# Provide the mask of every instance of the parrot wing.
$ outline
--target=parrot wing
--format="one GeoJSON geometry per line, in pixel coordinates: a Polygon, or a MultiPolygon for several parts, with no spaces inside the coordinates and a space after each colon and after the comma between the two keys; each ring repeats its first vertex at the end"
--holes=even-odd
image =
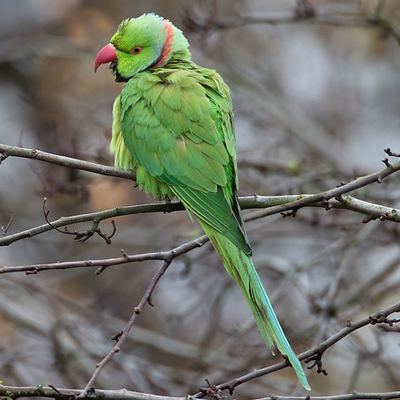
{"type": "MultiPolygon", "coordinates": [[[[230,97],[228,88],[214,71],[202,68],[197,70],[180,70],[146,71],[129,80],[122,91],[120,99],[121,129],[125,143],[135,160],[149,174],[160,182],[167,184],[171,190],[181,201],[187,210],[225,236],[249,256],[251,251],[244,228],[237,197],[236,145],[234,137],[230,97]]],[[[146,181],[142,184],[146,188],[146,181]]]]}

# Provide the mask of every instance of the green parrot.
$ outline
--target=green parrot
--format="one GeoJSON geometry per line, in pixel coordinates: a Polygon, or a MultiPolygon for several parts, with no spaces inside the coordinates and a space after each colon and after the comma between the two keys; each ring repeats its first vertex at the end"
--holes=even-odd
{"type": "Polygon", "coordinates": [[[188,42],[181,31],[169,21],[154,14],[145,14],[137,18],[126,19],[120,25],[108,44],[100,50],[95,60],[95,69],[108,62],[117,82],[125,82],[123,89],[114,102],[111,149],[115,154],[115,164],[118,168],[136,171],[138,184],[148,194],[159,200],[169,200],[175,197],[182,202],[188,213],[196,216],[231,277],[238,283],[253,314],[266,345],[272,350],[275,343],[281,354],[286,355],[304,388],[311,390],[299,360],[291,348],[279,323],[251,259],[252,251],[245,231],[237,194],[238,185],[236,155],[236,147],[230,91],[219,74],[212,70],[201,67],[192,62],[188,42]]]}

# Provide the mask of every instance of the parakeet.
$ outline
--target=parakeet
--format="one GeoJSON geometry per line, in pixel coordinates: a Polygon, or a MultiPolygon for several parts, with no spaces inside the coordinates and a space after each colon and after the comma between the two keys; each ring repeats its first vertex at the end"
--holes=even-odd
{"type": "Polygon", "coordinates": [[[181,201],[190,215],[196,216],[231,277],[239,284],[266,344],[272,351],[275,343],[281,353],[287,356],[304,389],[311,390],[300,362],[291,348],[279,323],[251,259],[252,251],[245,231],[237,194],[238,185],[235,138],[230,90],[216,71],[198,66],[191,59],[188,42],[181,31],[169,21],[154,14],[145,14],[137,18],[126,19],[118,27],[109,44],[102,48],[95,59],[95,69],[108,62],[117,82],[125,82],[123,89],[114,102],[111,149],[115,154],[115,164],[118,168],[136,171],[138,184],[147,193],[160,200],[169,200],[175,197],[181,201]]]}

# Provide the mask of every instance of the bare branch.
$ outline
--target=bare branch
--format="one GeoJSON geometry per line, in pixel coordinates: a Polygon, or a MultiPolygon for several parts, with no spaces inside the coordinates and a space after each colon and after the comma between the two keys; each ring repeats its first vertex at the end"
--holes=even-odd
{"type": "Polygon", "coordinates": [[[274,206],[262,211],[256,212],[251,214],[251,218],[247,218],[247,221],[250,221],[268,216],[274,214],[283,212],[289,210],[297,210],[303,207],[312,205],[316,203],[329,201],[331,199],[336,198],[340,198],[342,195],[373,183],[380,183],[388,176],[400,170],[400,160],[394,164],[391,164],[385,168],[377,172],[360,177],[349,183],[341,185],[340,186],[317,194],[304,197],[302,196],[297,200],[286,204],[274,206]]]}
{"type": "Polygon", "coordinates": [[[181,203],[151,203],[153,204],[133,205],[134,206],[119,207],[99,212],[82,214],[68,217],[63,217],[51,222],[51,226],[47,223],[42,225],[0,238],[0,246],[7,246],[16,241],[35,236],[52,230],[55,228],[59,228],[65,226],[83,222],[91,221],[97,225],[100,221],[120,216],[138,214],[138,213],[161,212],[170,212],[184,209],[181,203]]]}
{"type": "MultiPolygon", "coordinates": [[[[355,331],[371,324],[390,324],[394,321],[386,318],[392,314],[400,311],[400,302],[367,317],[355,322],[348,322],[347,326],[317,346],[304,352],[299,355],[299,360],[305,360],[323,354],[326,350],[345,337],[355,331]]],[[[49,397],[62,400],[66,400],[78,396],[82,397],[89,392],[88,388],[86,392],[76,389],[63,389],[51,387],[38,386],[34,387],[20,387],[4,386],[0,385],[0,396],[7,396],[16,399],[22,397],[49,397]]],[[[146,400],[184,400],[184,397],[180,397],[158,396],[133,392],[122,389],[117,391],[107,390],[95,390],[90,391],[90,396],[93,400],[97,399],[146,400]]],[[[213,390],[219,391],[228,389],[232,393],[235,387],[258,377],[259,377],[290,366],[286,360],[275,365],[257,370],[234,380],[218,385],[213,385],[213,390]]],[[[390,399],[400,399],[400,391],[394,392],[372,393],[363,393],[353,392],[348,394],[333,396],[307,396],[309,400],[344,400],[379,399],[389,400],[390,399]]],[[[127,325],[125,329],[130,329],[130,323],[133,323],[138,313],[138,306],[143,307],[154,289],[155,286],[168,266],[166,261],[154,277],[141,301],[137,307],[135,307],[130,321],[127,325]]],[[[273,396],[264,398],[264,400],[302,400],[305,396],[273,396]]],[[[203,391],[185,398],[202,398],[209,388],[204,388],[203,391]]],[[[122,334],[118,336],[120,347],[122,334]]],[[[114,350],[118,344],[118,342],[110,353],[115,354],[114,350]]]]}
{"type": "MultiPolygon", "coordinates": [[[[351,182],[327,191],[312,195],[272,196],[248,196],[240,199],[241,209],[256,208],[267,208],[269,209],[246,216],[245,221],[250,221],[291,210],[296,211],[300,208],[308,206],[324,207],[325,209],[338,208],[352,210],[366,215],[365,223],[374,219],[389,220],[395,222],[400,222],[400,214],[399,210],[367,202],[348,196],[342,195],[375,182],[381,183],[384,178],[400,170],[400,160],[394,164],[389,164],[383,169],[374,173],[360,177],[351,182]]],[[[110,218],[138,213],[157,212],[170,212],[184,209],[180,203],[154,203],[145,205],[123,207],[119,207],[95,213],[90,213],[68,217],[63,217],[55,221],[48,223],[20,232],[0,238],[0,246],[6,246],[16,241],[31,237],[61,227],[81,222],[92,221],[95,226],[90,230],[95,232],[98,226],[99,221],[110,218]]],[[[103,174],[103,166],[89,162],[93,167],[91,172],[103,174]]],[[[54,162],[59,156],[48,153],[44,153],[50,162],[54,162]]],[[[71,158],[71,166],[79,168],[82,161],[71,158]]],[[[392,156],[397,155],[386,148],[385,152],[392,156]]],[[[24,150],[23,155],[28,149],[13,148],[18,154],[18,150],[24,150]]],[[[111,167],[112,171],[119,171],[111,167]]]]}
{"type": "Polygon", "coordinates": [[[96,268],[100,268],[100,272],[105,268],[111,266],[125,264],[135,262],[141,262],[151,260],[157,260],[168,261],[190,251],[195,248],[200,247],[205,244],[208,240],[207,236],[204,235],[196,239],[185,243],[166,252],[159,252],[147,253],[136,255],[127,255],[124,251],[122,256],[117,258],[111,258],[107,259],[75,261],[60,262],[9,267],[8,266],[0,267],[0,275],[3,274],[17,272],[24,272],[27,274],[36,274],[39,272],[47,270],[60,270],[89,267],[96,268]]]}
{"type": "MultiPolygon", "coordinates": [[[[80,394],[82,390],[76,389],[70,389],[54,388],[50,386],[40,386],[23,387],[5,386],[0,386],[0,396],[8,396],[12,395],[13,399],[24,397],[34,397],[53,398],[59,400],[69,400],[80,394]]],[[[190,400],[192,396],[182,397],[162,396],[136,392],[121,389],[119,390],[97,390],[91,399],[116,400],[190,400]]],[[[330,396],[308,396],[308,400],[381,400],[388,400],[400,398],[400,391],[392,392],[370,393],[353,392],[348,394],[330,396]]],[[[284,396],[274,395],[257,400],[304,400],[304,396],[284,396]]]]}
{"type": "Polygon", "coordinates": [[[0,158],[3,161],[10,156],[37,160],[49,163],[66,167],[78,169],[107,176],[111,176],[133,180],[136,181],[136,174],[132,171],[123,171],[119,169],[108,166],[86,161],[76,159],[33,149],[23,148],[15,146],[11,146],[0,143],[0,154],[2,155],[0,158]]]}
{"type": "MultiPolygon", "coordinates": [[[[6,396],[15,399],[23,397],[36,397],[53,398],[59,400],[70,400],[77,397],[83,391],[79,389],[69,389],[55,388],[52,386],[42,386],[42,385],[27,387],[17,387],[0,385],[0,396],[6,396]]],[[[179,397],[161,396],[130,391],[123,389],[118,390],[96,390],[96,393],[91,396],[91,399],[116,400],[185,400],[185,397],[179,397]]]]}
{"type": "Polygon", "coordinates": [[[8,222],[5,227],[3,226],[1,226],[1,229],[2,235],[6,235],[6,234],[10,227],[12,223],[14,216],[14,212],[12,211],[8,222]]]}
{"type": "MultiPolygon", "coordinates": [[[[304,352],[298,355],[299,360],[312,360],[317,356],[321,357],[324,352],[339,341],[353,332],[361,328],[371,324],[382,323],[389,323],[387,317],[392,314],[400,311],[400,302],[399,302],[371,316],[369,316],[353,323],[352,322],[348,322],[346,327],[315,347],[304,352]]],[[[290,363],[286,360],[277,364],[257,370],[238,378],[215,386],[215,390],[223,390],[228,389],[231,395],[233,392],[234,388],[253,379],[266,375],[284,368],[288,367],[290,363]]],[[[199,392],[193,397],[200,398],[204,397],[204,392],[199,392]]],[[[326,397],[321,397],[321,399],[326,399],[326,397]]],[[[309,396],[311,400],[313,397],[309,396]]]]}
{"type": "Polygon", "coordinates": [[[188,11],[185,17],[186,31],[202,32],[202,37],[219,30],[236,29],[248,25],[257,24],[270,25],[272,26],[305,23],[338,26],[345,27],[382,28],[392,35],[399,45],[400,43],[400,28],[397,23],[390,18],[383,12],[385,3],[385,0],[379,0],[375,11],[372,15],[368,15],[360,8],[349,7],[348,12],[333,12],[328,8],[327,12],[321,5],[318,9],[305,0],[298,0],[292,12],[274,13],[270,13],[264,16],[251,16],[237,15],[232,17],[216,18],[214,15],[202,20],[198,17],[194,18],[188,11]]]}
{"type": "MultiPolygon", "coordinates": [[[[151,296],[158,282],[164,274],[176,256],[177,255],[172,250],[167,257],[166,257],[162,266],[151,280],[150,283],[138,305],[134,307],[133,312],[127,324],[121,333],[115,337],[116,343],[107,355],[96,365],[96,369],[80,395],[77,397],[82,399],[87,398],[89,393],[92,389],[95,382],[98,376],[107,363],[115,354],[119,352],[123,343],[127,337],[136,320],[137,317],[141,312],[146,303],[151,305],[151,296]]],[[[91,395],[92,398],[92,391],[91,395]]]]}
{"type": "MultiPolygon", "coordinates": [[[[36,386],[24,387],[4,386],[0,385],[0,396],[8,396],[17,399],[23,397],[53,398],[59,400],[69,400],[79,395],[82,390],[76,389],[55,388],[51,386],[44,386],[40,385],[36,386]]],[[[192,396],[182,397],[162,396],[136,392],[121,389],[119,390],[96,390],[91,400],[182,400],[191,400],[192,396]]],[[[365,400],[388,400],[400,398],[400,391],[392,392],[370,393],[353,392],[348,394],[329,396],[306,396],[310,400],[365,400]]],[[[284,396],[274,395],[257,400],[304,400],[304,396],[284,396]]]]}
{"type": "MultiPolygon", "coordinates": [[[[304,194],[300,195],[268,196],[260,196],[256,195],[240,197],[239,201],[242,209],[267,208],[264,214],[255,218],[253,213],[245,216],[244,220],[248,222],[262,217],[284,212],[293,208],[293,204],[299,200],[306,200],[311,198],[311,202],[302,207],[322,207],[326,209],[340,209],[354,211],[365,215],[363,222],[367,222],[377,219],[395,222],[400,222],[400,210],[393,208],[363,201],[349,195],[345,196],[339,196],[335,199],[325,200],[313,202],[313,195],[309,194],[304,194]]],[[[8,246],[14,242],[35,236],[61,227],[83,222],[93,221],[93,227],[84,234],[95,231],[100,221],[121,216],[145,213],[161,212],[166,213],[183,210],[183,205],[180,203],[169,203],[153,203],[113,208],[99,212],[89,213],[67,217],[62,217],[54,221],[0,238],[0,246],[8,246]]],[[[75,235],[79,235],[79,232],[69,232],[75,235]]]]}
{"type": "Polygon", "coordinates": [[[44,217],[46,222],[51,228],[51,229],[55,230],[60,233],[69,235],[73,235],[76,237],[73,239],[82,242],[86,241],[90,238],[96,233],[102,238],[104,239],[107,244],[111,244],[111,238],[115,235],[116,231],[116,225],[114,220],[111,221],[111,226],[112,224],[113,229],[112,233],[108,235],[101,231],[99,227],[99,221],[93,218],[93,225],[91,229],[83,232],[74,231],[70,232],[66,226],[64,230],[61,230],[52,224],[48,218],[49,214],[50,214],[50,210],[46,210],[45,207],[47,200],[46,196],[44,199],[42,209],[44,217]]]}
{"type": "MultiPolygon", "coordinates": [[[[35,274],[41,271],[50,270],[62,270],[74,268],[92,267],[104,269],[110,266],[119,265],[134,262],[140,262],[148,260],[166,260],[171,252],[175,252],[177,256],[185,253],[208,242],[206,236],[202,236],[196,239],[176,248],[166,252],[158,252],[135,255],[128,255],[124,252],[122,257],[99,260],[88,260],[69,262],[61,262],[10,267],[6,266],[0,268],[0,274],[16,272],[24,272],[28,274],[35,274]]],[[[182,210],[183,206],[179,203],[156,203],[144,205],[123,207],[96,213],[92,213],[68,217],[63,217],[50,224],[44,225],[0,239],[0,246],[9,244],[15,241],[34,236],[57,227],[90,220],[98,225],[99,221],[121,215],[126,215],[144,212],[160,212],[182,210]]],[[[330,199],[329,204],[330,208],[347,209],[368,215],[362,222],[368,222],[374,219],[386,220],[400,223],[400,210],[373,204],[347,196],[336,199],[330,199]]],[[[270,207],[265,213],[274,208],[282,207],[286,210],[290,209],[299,199],[306,200],[316,195],[266,196],[255,196],[241,197],[240,202],[244,209],[270,207]]],[[[243,217],[245,222],[254,220],[254,212],[243,217]]],[[[313,203],[308,206],[327,207],[323,202],[313,203]]],[[[75,235],[75,232],[68,232],[75,235]]]]}

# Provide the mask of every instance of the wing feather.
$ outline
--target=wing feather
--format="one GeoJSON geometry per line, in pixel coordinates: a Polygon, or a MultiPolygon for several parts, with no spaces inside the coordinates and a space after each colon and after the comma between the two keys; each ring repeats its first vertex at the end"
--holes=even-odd
{"type": "Polygon", "coordinates": [[[244,229],[236,194],[237,187],[235,149],[235,139],[233,129],[230,94],[228,89],[219,76],[213,71],[205,69],[193,69],[191,70],[164,70],[140,73],[126,83],[120,97],[121,119],[121,130],[125,144],[140,169],[141,183],[146,191],[156,196],[166,192],[164,185],[168,185],[170,190],[181,200],[186,209],[224,235],[247,254],[252,254],[244,229]],[[154,187],[157,180],[164,190],[154,187]]]}

